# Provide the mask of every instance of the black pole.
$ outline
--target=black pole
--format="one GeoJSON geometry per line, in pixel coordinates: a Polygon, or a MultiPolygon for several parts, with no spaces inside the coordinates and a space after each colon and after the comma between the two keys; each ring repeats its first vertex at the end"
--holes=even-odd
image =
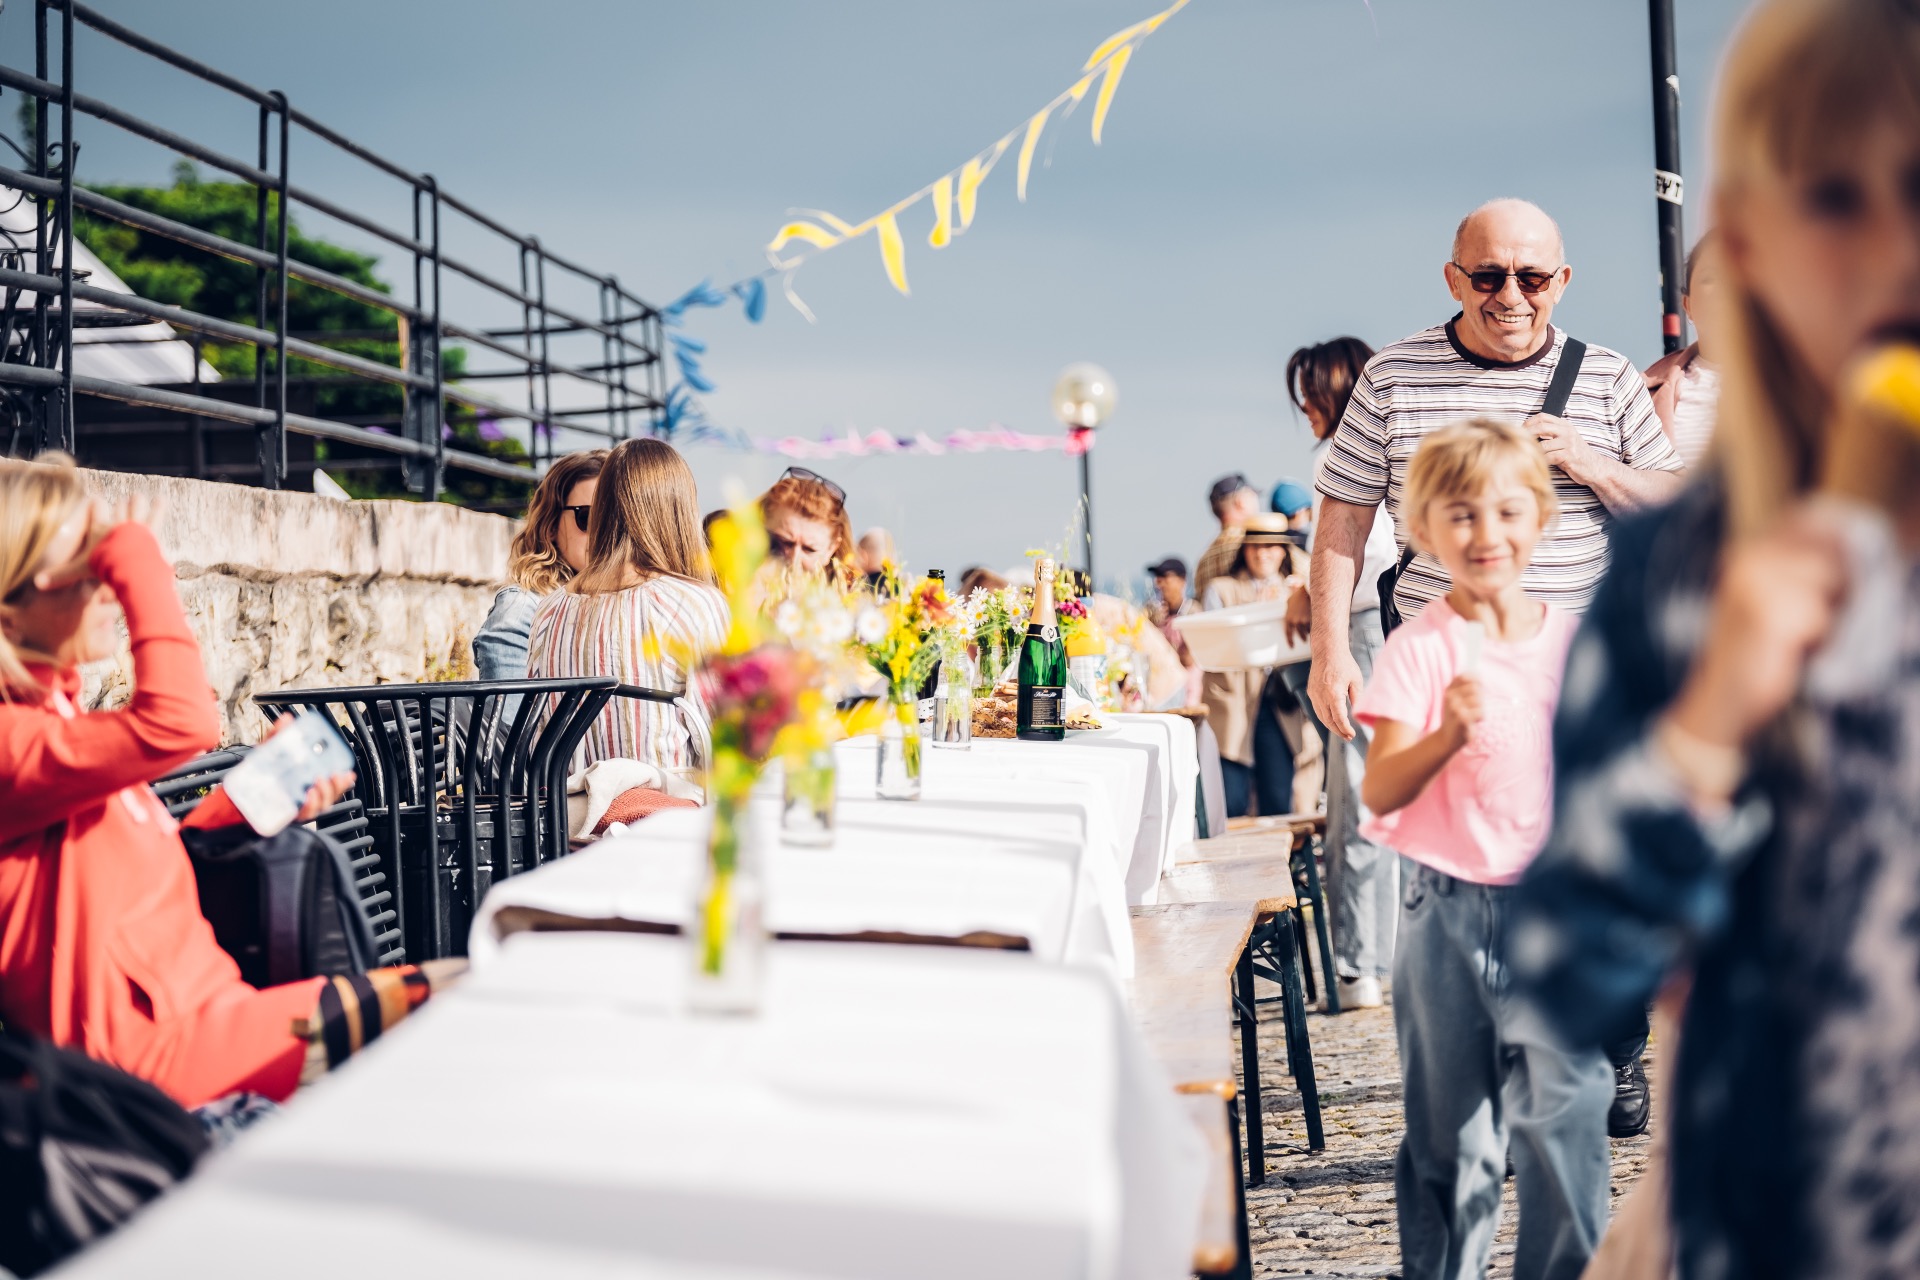
{"type": "Polygon", "coordinates": [[[1091,517],[1090,472],[1090,452],[1093,441],[1093,431],[1087,428],[1080,428],[1073,433],[1083,446],[1080,453],[1080,476],[1081,510],[1084,533],[1085,568],[1089,595],[1093,592],[1093,535],[1091,517]]]}
{"type": "Polygon", "coordinates": [[[1683,186],[1681,174],[1679,124],[1679,81],[1677,71],[1672,0],[1649,0],[1655,145],[1656,191],[1661,278],[1663,351],[1673,353],[1685,345],[1685,320],[1681,304],[1684,254],[1683,227],[1683,186]]]}

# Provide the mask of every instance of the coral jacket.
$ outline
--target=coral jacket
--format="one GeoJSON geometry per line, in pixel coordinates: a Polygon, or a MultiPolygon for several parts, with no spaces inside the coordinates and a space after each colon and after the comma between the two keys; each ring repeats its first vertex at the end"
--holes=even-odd
{"type": "Polygon", "coordinates": [[[221,722],[167,562],[149,529],[129,522],[112,530],[93,552],[91,569],[117,596],[128,620],[135,674],[132,702],[122,710],[79,714],[73,705],[81,684],[78,670],[33,672],[51,691],[39,704],[0,703],[0,1020],[154,1081],[189,1106],[244,1086],[284,1096],[297,1082],[300,1045],[290,1034],[291,1019],[312,1009],[317,981],[259,993],[245,983],[201,912],[193,869],[173,822],[147,784],[219,742],[221,722]]]}

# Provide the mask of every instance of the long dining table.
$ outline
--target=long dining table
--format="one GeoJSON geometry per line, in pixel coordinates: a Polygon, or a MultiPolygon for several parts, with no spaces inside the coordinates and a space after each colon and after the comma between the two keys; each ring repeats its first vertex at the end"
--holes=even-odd
{"type": "MultiPolygon", "coordinates": [[[[704,851],[705,813],[667,811],[542,869],[496,884],[474,921],[470,976],[214,1159],[193,1181],[75,1263],[72,1275],[339,1276],[371,1267],[432,1276],[1169,1277],[1189,1274],[1208,1152],[1126,1013],[1122,987],[1133,961],[1128,905],[1142,903],[1193,829],[1194,731],[1176,716],[1113,716],[1110,729],[1055,745],[977,739],[968,751],[929,749],[919,802],[875,799],[872,741],[840,743],[836,841],[830,849],[765,846],[767,962],[759,1011],[742,1017],[688,1012],[689,949],[674,933],[690,919],[704,851]]],[[[779,797],[771,779],[753,809],[765,832],[777,825],[779,797]]]]}

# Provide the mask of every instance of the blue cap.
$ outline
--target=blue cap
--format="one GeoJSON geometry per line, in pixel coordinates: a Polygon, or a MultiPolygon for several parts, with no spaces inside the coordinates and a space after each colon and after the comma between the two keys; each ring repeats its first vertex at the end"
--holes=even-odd
{"type": "Polygon", "coordinates": [[[1295,481],[1289,479],[1278,482],[1272,490],[1270,501],[1270,510],[1290,518],[1302,510],[1313,506],[1313,495],[1306,487],[1295,481]]]}

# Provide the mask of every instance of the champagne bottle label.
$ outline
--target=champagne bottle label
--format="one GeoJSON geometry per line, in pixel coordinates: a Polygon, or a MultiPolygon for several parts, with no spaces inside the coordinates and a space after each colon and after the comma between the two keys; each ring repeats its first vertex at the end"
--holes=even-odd
{"type": "Polygon", "coordinates": [[[1029,729],[1064,729],[1065,723],[1064,708],[1064,690],[1056,687],[1033,686],[1026,691],[1021,719],[1029,729]]]}

